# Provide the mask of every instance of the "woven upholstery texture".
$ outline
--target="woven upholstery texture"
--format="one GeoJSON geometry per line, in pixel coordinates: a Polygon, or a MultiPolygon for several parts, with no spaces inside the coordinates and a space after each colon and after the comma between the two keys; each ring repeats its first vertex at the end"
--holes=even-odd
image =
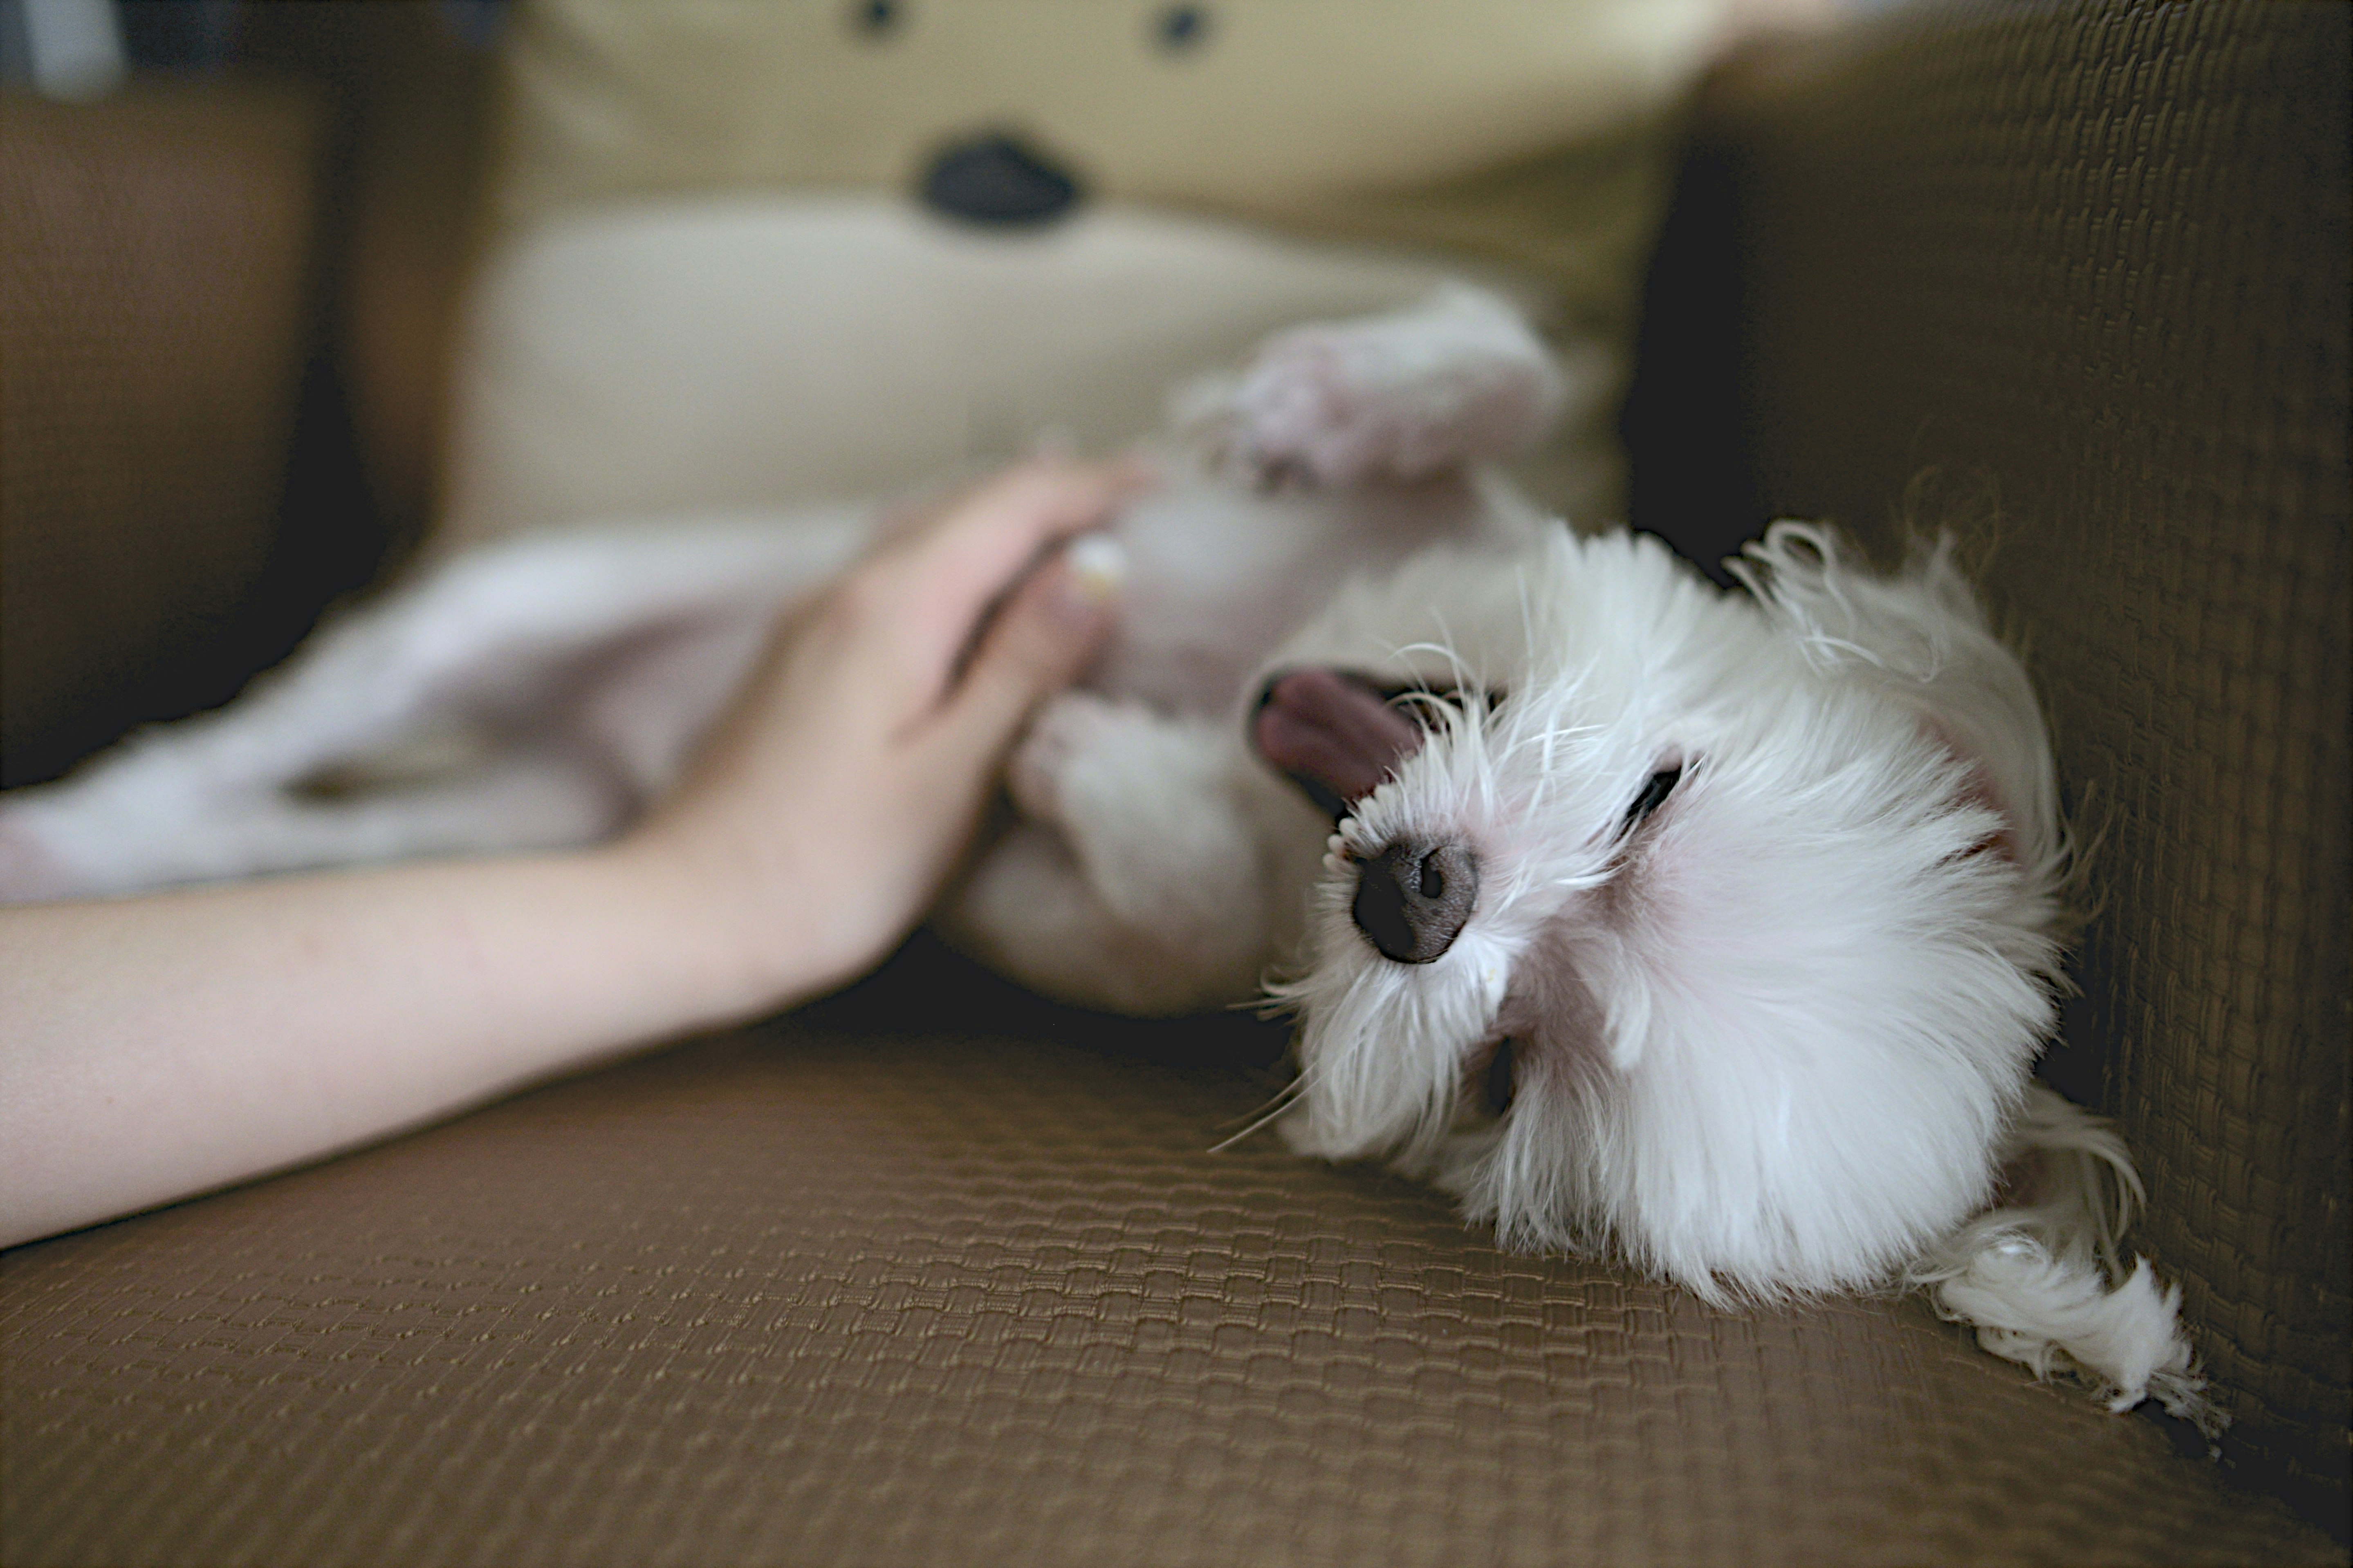
{"type": "MultiPolygon", "coordinates": [[[[2051,700],[2065,775],[2102,839],[2082,980],[2054,1077],[2123,1118],[2152,1190],[2140,1240],[2177,1276],[2235,1427],[2225,1468],[2176,1452],[2187,1433],[2030,1380],[1907,1297],[1728,1314],[1604,1263],[1500,1254],[1426,1187],[1293,1159],[1268,1132],[1209,1153],[1273,1089],[1281,1029],[1243,1020],[1123,1025],[1018,998],[923,943],[840,1003],[534,1092],[315,1169],[0,1255],[0,1563],[2332,1563],[2345,1546],[2239,1479],[2280,1485],[2309,1511],[2339,1500],[2345,1446],[2346,459],[2344,7],[2221,5],[2104,10],[1962,6],[1910,11],[1756,73],[1718,104],[1709,131],[1744,267],[1707,373],[1741,394],[1698,400],[1740,427],[1683,433],[1669,456],[1751,523],[1765,505],[1877,527],[1931,465],[1963,500],[2000,491],[1989,582],[2051,700]]],[[[22,578],[11,488],[6,580],[22,578]]]]}
{"type": "Polygon", "coordinates": [[[1292,1158],[1270,1134],[1208,1152],[1266,1093],[1280,1034],[1251,1024],[1117,1025],[993,994],[986,979],[918,952],[828,1012],[528,1094],[462,1121],[295,1175],[7,1254],[0,1279],[7,1563],[1029,1563],[2330,1562],[2337,1548],[2275,1502],[2234,1494],[2147,1418],[2108,1416],[2077,1390],[2038,1386],[1908,1300],[1731,1315],[1609,1267],[1500,1254],[1423,1186],[1292,1158]]]}
{"type": "Polygon", "coordinates": [[[2348,1457],[2348,425],[2346,5],[1912,6],[1835,44],[1761,60],[1721,87],[1707,132],[1707,180],[1732,201],[1713,235],[1740,265],[1730,304],[1697,302],[1745,325],[1736,400],[1725,397],[1720,359],[1694,407],[1737,406],[1746,429],[1700,433],[1749,457],[1694,483],[1663,473],[1689,447],[1636,462],[1636,493],[1736,513],[1841,518],[1892,554],[1896,523],[1960,526],[1999,618],[2028,650],[2091,854],[2078,999],[2047,1070],[2066,1090],[2118,1116],[2149,1188],[2137,1241],[2186,1284],[2186,1315],[2236,1426],[2226,1450],[2242,1475],[2342,1520],[2348,1457]]]}
{"type": "Polygon", "coordinates": [[[174,697],[203,687],[188,667],[215,654],[226,616],[262,577],[274,540],[288,439],[294,427],[312,310],[314,206],[323,127],[319,103],[297,89],[148,83],[95,109],[0,96],[0,721],[10,783],[44,775],[138,720],[168,715],[174,697]]]}
{"type": "Polygon", "coordinates": [[[436,502],[446,383],[486,140],[490,61],[463,48],[437,7],[342,5],[237,8],[233,68],[206,80],[150,73],[100,100],[70,106],[12,92],[0,99],[0,783],[51,777],[133,725],[217,704],[288,651],[332,600],[369,582],[421,536],[436,502]]]}

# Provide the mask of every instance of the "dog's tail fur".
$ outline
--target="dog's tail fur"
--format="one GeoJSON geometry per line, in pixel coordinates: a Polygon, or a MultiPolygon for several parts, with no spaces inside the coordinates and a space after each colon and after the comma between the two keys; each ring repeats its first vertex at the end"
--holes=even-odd
{"type": "Polygon", "coordinates": [[[2154,1396],[2170,1414],[2193,1423],[2212,1442],[2229,1419],[2211,1404],[2179,1317],[2179,1286],[2160,1287],[2151,1263],[2137,1256],[2127,1271],[2117,1243],[2145,1192],[2122,1141],[2107,1124],[2039,1083],[2032,1085],[2001,1153],[2009,1188],[2003,1199],[1928,1250],[1908,1271],[1908,1281],[1926,1288],[1941,1316],[1974,1326],[1983,1349],[2028,1366],[2041,1378],[2069,1372],[2093,1384],[2119,1413],[2154,1396]]]}

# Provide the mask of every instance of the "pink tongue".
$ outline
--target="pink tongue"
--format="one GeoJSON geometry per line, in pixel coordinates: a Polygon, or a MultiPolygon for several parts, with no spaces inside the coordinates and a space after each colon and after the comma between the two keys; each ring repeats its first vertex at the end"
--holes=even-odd
{"type": "Polygon", "coordinates": [[[1424,732],[1362,681],[1330,670],[1309,668],[1281,677],[1268,689],[1252,726],[1253,742],[1271,766],[1345,804],[1364,797],[1390,775],[1398,763],[1419,749],[1424,732]]]}

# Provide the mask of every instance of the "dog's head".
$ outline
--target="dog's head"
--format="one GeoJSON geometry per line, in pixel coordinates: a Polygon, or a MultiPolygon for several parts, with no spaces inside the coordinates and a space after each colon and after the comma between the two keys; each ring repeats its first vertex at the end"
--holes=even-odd
{"type": "Polygon", "coordinates": [[[1526,556],[1432,555],[1345,595],[1282,657],[1251,725],[1262,758],[1345,807],[1314,889],[1302,966],[1276,992],[1301,1013],[1300,1078],[1285,1131],[1301,1151],[1339,1159],[1384,1154],[1443,1182],[1513,1245],[1618,1247],[1704,1292],[1774,1296],[1871,1283],[1986,1200],[1995,1146],[2053,1020],[2063,847],[2045,731],[2022,668],[1995,637],[1942,547],[1888,579],[1851,565],[1825,531],[1782,523],[1739,563],[1748,592],[1723,595],[1646,538],[1553,536],[1526,556]]]}

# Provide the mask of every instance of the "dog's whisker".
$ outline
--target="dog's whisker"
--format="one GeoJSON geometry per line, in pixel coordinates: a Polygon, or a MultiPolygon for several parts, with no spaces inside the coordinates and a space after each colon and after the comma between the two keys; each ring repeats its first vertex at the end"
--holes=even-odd
{"type": "MultiPolygon", "coordinates": [[[[1263,1130],[1296,1106],[1306,1093],[1310,1073],[1303,1069],[1301,1074],[1279,1090],[1259,1112],[1248,1114],[1248,1124],[1206,1151],[1211,1154],[1220,1153],[1263,1130]]],[[[1232,1125],[1231,1121],[1219,1125],[1232,1125]]]]}
{"type": "Polygon", "coordinates": [[[1248,1123],[1255,1124],[1256,1120],[1271,1112],[1278,1112],[1300,1097],[1300,1077],[1294,1077],[1276,1090],[1268,1100],[1253,1109],[1216,1123],[1220,1128],[1233,1127],[1248,1123]]]}

